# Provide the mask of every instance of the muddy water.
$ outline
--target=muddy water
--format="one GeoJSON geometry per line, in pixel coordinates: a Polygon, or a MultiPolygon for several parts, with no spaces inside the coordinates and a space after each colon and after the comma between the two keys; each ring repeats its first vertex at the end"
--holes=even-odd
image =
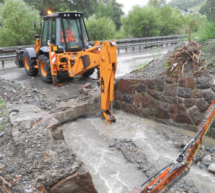
{"type": "MultiPolygon", "coordinates": [[[[188,136],[191,138],[194,138],[196,134],[196,132],[188,130],[182,129],[183,128],[177,129],[179,128],[173,128],[172,130],[176,132],[177,133],[179,133],[183,135],[188,136]]],[[[207,147],[215,147],[215,139],[214,139],[210,137],[206,136],[205,137],[203,141],[203,145],[207,147]]]]}
{"type": "MultiPolygon", "coordinates": [[[[160,126],[165,126],[150,120],[130,115],[120,111],[116,111],[115,114],[117,117],[117,122],[108,126],[103,119],[98,118],[80,119],[75,122],[66,124],[62,127],[64,132],[65,140],[73,149],[89,169],[92,175],[95,186],[99,193],[125,193],[130,191],[134,186],[139,185],[146,180],[146,176],[142,172],[138,170],[131,164],[126,161],[121,152],[117,150],[113,151],[109,148],[109,139],[132,139],[142,150],[147,157],[149,163],[155,165],[156,169],[158,170],[169,163],[176,159],[178,155],[178,149],[174,148],[171,141],[167,141],[159,135],[158,135],[156,131],[160,126]]],[[[198,188],[200,193],[213,193],[215,188],[215,176],[197,168],[198,167],[192,167],[191,171],[188,176],[183,179],[193,179],[194,183],[198,188]]]]}

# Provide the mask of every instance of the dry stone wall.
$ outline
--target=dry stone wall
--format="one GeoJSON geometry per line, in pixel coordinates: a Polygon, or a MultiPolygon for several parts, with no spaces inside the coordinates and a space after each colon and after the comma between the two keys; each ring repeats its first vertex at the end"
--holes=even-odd
{"type": "Polygon", "coordinates": [[[136,115],[157,120],[167,124],[179,126],[186,128],[192,129],[196,128],[201,122],[203,118],[204,114],[211,103],[215,98],[215,86],[213,77],[186,78],[179,80],[177,80],[171,77],[164,77],[166,78],[161,78],[149,80],[139,79],[118,79],[116,83],[115,96],[115,108],[136,115]]]}

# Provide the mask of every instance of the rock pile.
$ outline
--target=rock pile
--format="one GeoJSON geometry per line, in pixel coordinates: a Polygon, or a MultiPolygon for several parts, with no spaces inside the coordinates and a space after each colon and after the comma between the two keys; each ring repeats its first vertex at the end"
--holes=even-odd
{"type": "Polygon", "coordinates": [[[109,147],[113,150],[114,148],[121,151],[125,157],[128,162],[135,164],[135,165],[137,169],[142,171],[143,172],[149,177],[156,172],[155,167],[149,163],[146,156],[142,151],[132,140],[128,139],[114,139],[109,142],[109,147]]]}
{"type": "Polygon", "coordinates": [[[82,162],[77,157],[72,150],[65,144],[63,135],[61,130],[58,126],[58,121],[46,112],[33,105],[22,104],[22,105],[17,104],[15,105],[8,105],[7,107],[10,119],[12,125],[8,124],[0,134],[0,175],[3,179],[0,179],[0,192],[7,193],[11,192],[18,193],[28,192],[29,193],[39,192],[46,193],[47,191],[51,193],[86,192],[87,189],[89,193],[95,193],[95,189],[92,182],[92,179],[88,171],[82,162]]]}
{"type": "Polygon", "coordinates": [[[56,107],[56,104],[59,102],[55,101],[49,100],[45,93],[41,93],[35,88],[30,89],[28,88],[22,87],[21,85],[17,84],[13,81],[7,80],[0,78],[0,95],[2,96],[4,95],[5,100],[11,103],[22,103],[35,105],[45,110],[50,110],[56,107]]]}

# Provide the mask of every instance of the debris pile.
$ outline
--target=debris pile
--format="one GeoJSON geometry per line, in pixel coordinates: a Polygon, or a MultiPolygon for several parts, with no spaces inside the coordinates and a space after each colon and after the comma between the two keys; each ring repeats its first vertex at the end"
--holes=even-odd
{"type": "Polygon", "coordinates": [[[202,52],[201,50],[202,46],[198,43],[195,41],[190,41],[189,43],[176,50],[176,51],[170,54],[167,60],[168,67],[167,69],[167,73],[172,76],[178,79],[181,79],[182,77],[186,77],[202,76],[206,74],[207,72],[208,65],[206,60],[201,60],[201,56],[202,52]]]}

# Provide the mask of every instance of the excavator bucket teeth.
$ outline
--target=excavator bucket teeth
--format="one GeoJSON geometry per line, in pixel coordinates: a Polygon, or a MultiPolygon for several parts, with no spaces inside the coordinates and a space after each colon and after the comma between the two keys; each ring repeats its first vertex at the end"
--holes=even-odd
{"type": "Polygon", "coordinates": [[[108,125],[109,124],[112,122],[116,122],[116,118],[115,117],[110,110],[105,110],[107,111],[102,112],[102,116],[106,119],[108,125]]]}

